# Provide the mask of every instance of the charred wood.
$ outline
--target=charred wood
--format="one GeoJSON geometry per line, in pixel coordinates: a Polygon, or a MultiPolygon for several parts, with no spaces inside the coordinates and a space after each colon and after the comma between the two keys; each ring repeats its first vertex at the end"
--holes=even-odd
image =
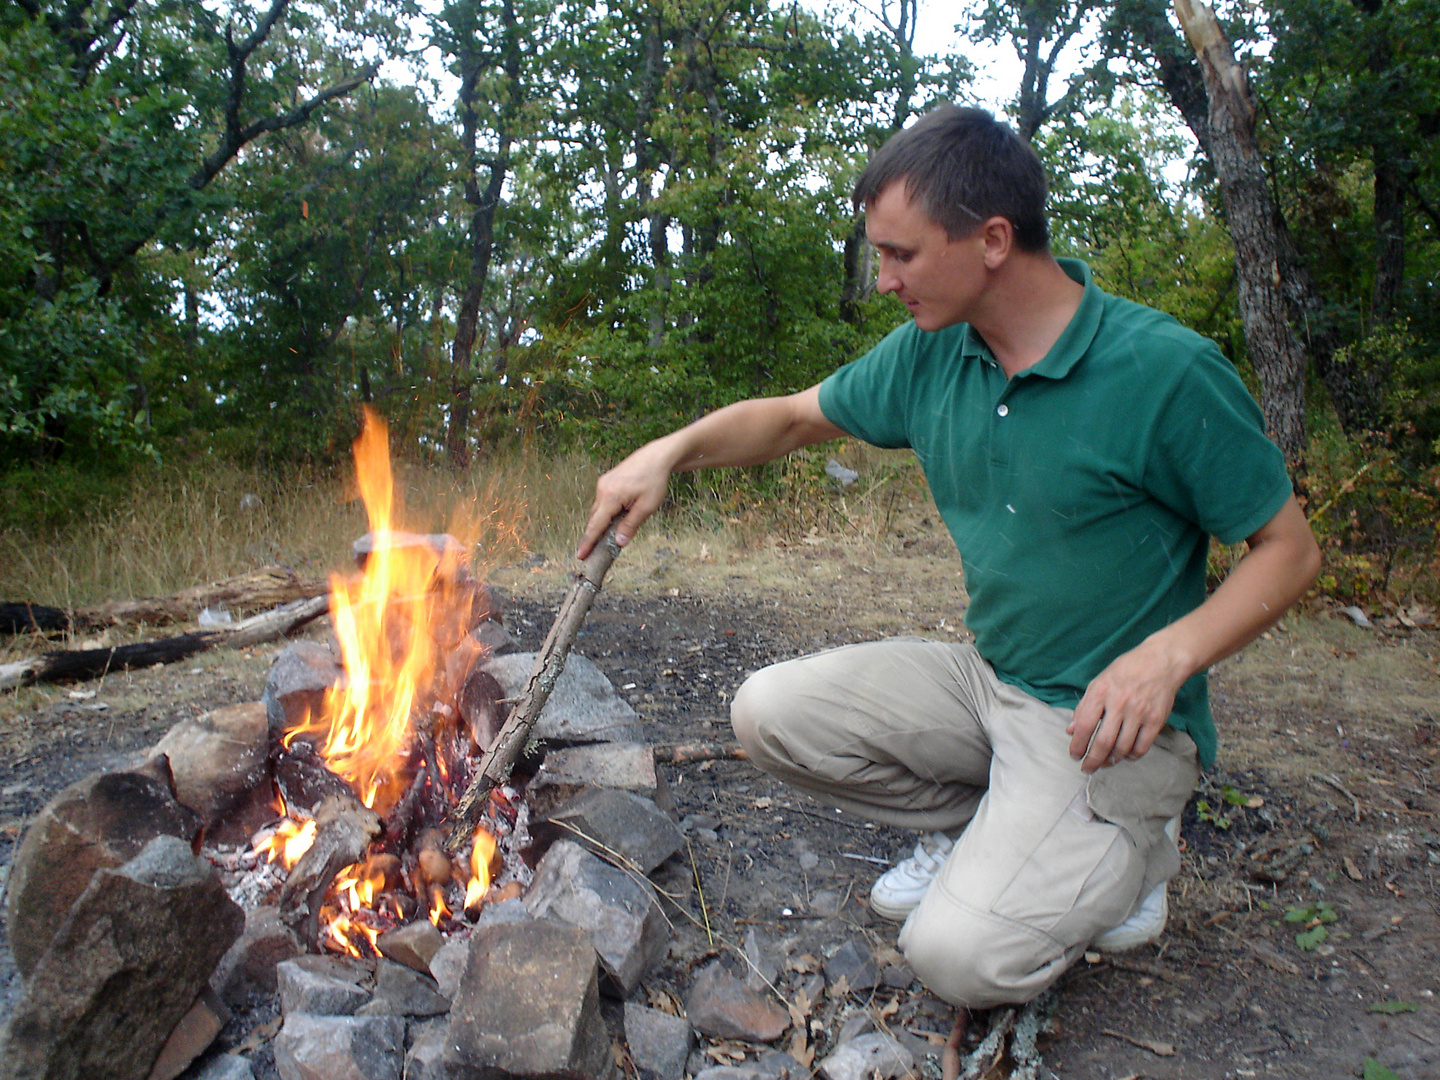
{"type": "Polygon", "coordinates": [[[328,596],[322,595],[294,602],[239,622],[222,630],[197,632],[116,647],[79,650],[56,650],[30,660],[0,665],[0,690],[46,682],[59,682],[102,677],[112,671],[133,669],[176,662],[216,647],[243,648],[286,635],[325,612],[328,607],[328,596]]]}
{"type": "Polygon", "coordinates": [[[347,867],[364,859],[369,845],[381,832],[382,824],[379,815],[365,806],[351,793],[325,797],[315,812],[316,834],[314,842],[292,869],[281,892],[280,903],[281,918],[309,948],[317,948],[320,910],[326,893],[337,874],[347,867]]]}

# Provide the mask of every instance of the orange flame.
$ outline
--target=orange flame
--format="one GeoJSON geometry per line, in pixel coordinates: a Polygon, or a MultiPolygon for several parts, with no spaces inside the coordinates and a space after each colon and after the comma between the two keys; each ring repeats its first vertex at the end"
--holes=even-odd
{"type": "Polygon", "coordinates": [[[253,850],[264,855],[271,861],[279,860],[286,870],[291,870],[313,843],[316,835],[316,822],[312,819],[301,822],[284,816],[271,835],[252,844],[253,850]]]}
{"type": "Polygon", "coordinates": [[[490,864],[496,849],[496,841],[493,835],[482,827],[476,830],[472,846],[471,861],[472,876],[467,884],[464,905],[466,909],[473,909],[483,898],[491,883],[490,864]]]}
{"type": "Polygon", "coordinates": [[[358,485],[367,510],[373,543],[362,574],[348,579],[335,575],[331,582],[332,619],[342,652],[348,682],[327,692],[322,714],[287,733],[287,742],[302,734],[319,733],[319,751],[331,770],[348,780],[365,805],[384,814],[399,797],[410,777],[397,774],[397,764],[406,760],[417,712],[442,695],[433,692],[443,673],[436,649],[437,637],[458,636],[447,632],[457,620],[452,595],[443,585],[458,578],[464,549],[453,544],[438,552],[427,545],[392,545],[396,513],[387,431],[384,421],[367,408],[364,427],[354,446],[358,485]]]}

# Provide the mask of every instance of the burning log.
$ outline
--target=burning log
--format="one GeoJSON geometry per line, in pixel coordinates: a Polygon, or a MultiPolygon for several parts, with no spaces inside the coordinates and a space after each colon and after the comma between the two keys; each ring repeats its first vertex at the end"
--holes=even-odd
{"type": "Polygon", "coordinates": [[[326,797],[317,808],[315,816],[316,830],[314,842],[292,869],[281,892],[280,907],[282,920],[295,931],[301,941],[313,948],[318,938],[320,910],[325,895],[334,879],[343,869],[363,860],[372,841],[381,833],[381,818],[348,792],[326,797]]]}
{"type": "Polygon", "coordinates": [[[286,635],[324,613],[328,606],[328,596],[317,596],[287,604],[219,630],[195,632],[174,637],[110,648],[53,651],[34,659],[0,666],[0,691],[37,683],[88,679],[100,677],[112,671],[147,667],[176,662],[215,647],[244,648],[286,635]]]}
{"type": "Polygon", "coordinates": [[[526,687],[486,757],[483,769],[471,782],[455,808],[446,847],[453,852],[460,852],[470,844],[477,824],[492,791],[507,780],[565,666],[566,660],[585,617],[599,592],[605,576],[620,550],[614,536],[614,521],[577,571],[569,591],[537,657],[526,687]]]}
{"type": "Polygon", "coordinates": [[[310,742],[296,739],[290,746],[283,748],[275,760],[274,767],[275,780],[287,808],[300,808],[309,813],[314,813],[327,796],[353,797],[353,791],[347,781],[329,769],[310,742]]]}

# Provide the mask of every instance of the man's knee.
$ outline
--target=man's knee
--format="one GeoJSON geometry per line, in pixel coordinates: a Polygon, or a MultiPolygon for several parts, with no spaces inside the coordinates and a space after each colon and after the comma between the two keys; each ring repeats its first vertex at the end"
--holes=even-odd
{"type": "Polygon", "coordinates": [[[1079,948],[1067,951],[1057,940],[1024,924],[984,912],[950,909],[947,919],[927,918],[918,910],[903,927],[898,941],[909,966],[930,991],[955,1005],[980,1008],[1027,1002],[1048,988],[1072,962],[1079,948]]]}
{"type": "Polygon", "coordinates": [[[736,692],[731,704],[731,723],[737,738],[752,758],[765,742],[773,737],[774,719],[784,713],[776,704],[783,698],[783,681],[777,677],[775,667],[771,666],[755,672],[744,681],[736,692]]]}

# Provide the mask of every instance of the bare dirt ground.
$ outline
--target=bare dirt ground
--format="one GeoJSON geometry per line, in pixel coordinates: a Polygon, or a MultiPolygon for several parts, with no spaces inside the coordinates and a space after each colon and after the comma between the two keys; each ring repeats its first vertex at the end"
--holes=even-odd
{"type": "MultiPolygon", "coordinates": [[[[1041,1043],[1047,1069],[1063,1078],[1395,1077],[1440,1079],[1440,822],[1440,666],[1440,634],[1390,619],[1366,631],[1318,599],[1212,674],[1212,692],[1223,739],[1221,757],[1183,816],[1183,870],[1171,886],[1171,923],[1161,942],[1126,955],[1083,961],[1058,983],[1052,1025],[1041,1043]]],[[[644,536],[619,559],[577,645],[636,707],[656,743],[725,740],[728,697],[749,670],[818,648],[900,632],[962,638],[964,595],[954,547],[920,507],[876,545],[817,535],[737,553],[644,536]]],[[[694,864],[669,876],[680,901],[697,919],[676,923],[677,943],[649,990],[680,993],[697,966],[754,931],[784,945],[790,959],[824,953],[851,937],[878,951],[893,948],[895,927],[870,915],[862,900],[884,861],[905,854],[914,838],[838,816],[800,798],[739,760],[666,767],[671,788],[692,829],[694,864]],[[818,896],[840,896],[838,917],[813,918],[818,896]]],[[[150,746],[180,717],[259,696],[275,645],[64,687],[33,688],[0,696],[0,857],[6,862],[29,817],[62,785],[150,746]]],[[[538,647],[567,584],[567,562],[554,558],[540,566],[507,567],[493,577],[512,597],[507,623],[527,648],[538,647]]],[[[950,1013],[916,986],[877,992],[858,1004],[922,1037],[948,1029],[950,1013]]],[[[832,1001],[815,1007],[812,1044],[822,1055],[842,1010],[832,1001]]]]}

